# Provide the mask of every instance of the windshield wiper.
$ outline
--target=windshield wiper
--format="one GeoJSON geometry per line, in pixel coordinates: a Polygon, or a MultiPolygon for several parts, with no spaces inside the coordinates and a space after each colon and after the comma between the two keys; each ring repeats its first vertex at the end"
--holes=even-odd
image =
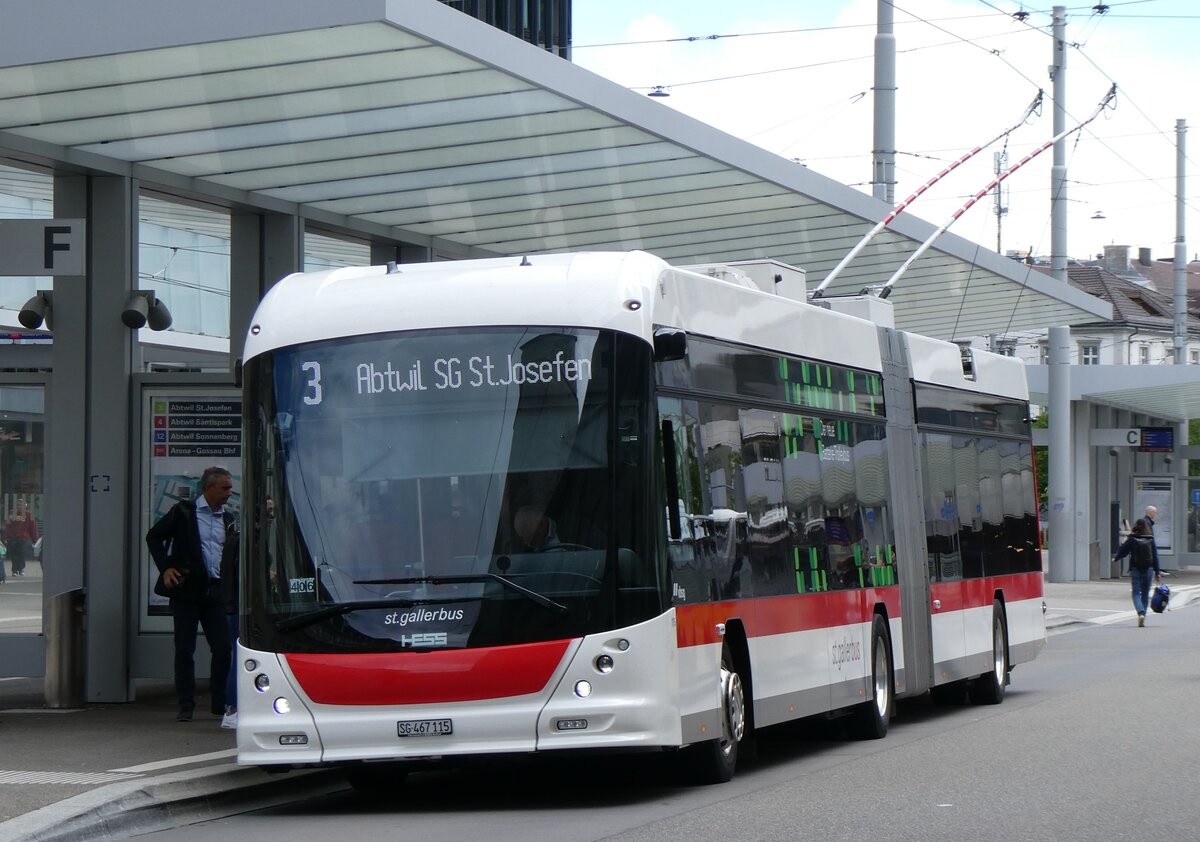
{"type": "Polygon", "coordinates": [[[504,576],[494,573],[475,574],[365,580],[355,580],[352,584],[390,585],[401,584],[444,584],[497,582],[541,606],[559,613],[566,613],[569,609],[565,606],[504,576]]]}
{"type": "Polygon", "coordinates": [[[359,600],[333,604],[275,622],[276,629],[281,632],[289,632],[315,623],[328,618],[360,610],[383,608],[408,607],[427,604],[447,604],[464,601],[462,598],[427,599],[399,598],[394,597],[374,600],[359,600]]]}

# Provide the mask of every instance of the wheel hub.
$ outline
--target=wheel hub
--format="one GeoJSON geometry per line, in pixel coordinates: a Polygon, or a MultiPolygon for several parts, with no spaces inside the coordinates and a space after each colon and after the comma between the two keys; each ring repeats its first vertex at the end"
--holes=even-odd
{"type": "Polygon", "coordinates": [[[722,738],[723,749],[727,741],[733,743],[740,742],[744,735],[745,729],[745,715],[743,690],[739,675],[722,667],[721,675],[726,723],[726,733],[722,738]]]}

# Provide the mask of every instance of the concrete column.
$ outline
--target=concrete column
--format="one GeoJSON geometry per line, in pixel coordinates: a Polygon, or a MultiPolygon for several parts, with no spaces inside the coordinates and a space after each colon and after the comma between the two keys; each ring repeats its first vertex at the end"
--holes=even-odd
{"type": "Polygon", "coordinates": [[[1185,559],[1185,554],[1189,552],[1188,529],[1189,492],[1188,475],[1188,459],[1179,452],[1179,448],[1188,445],[1188,422],[1184,421],[1175,423],[1175,452],[1171,454],[1171,461],[1167,468],[1174,480],[1174,488],[1172,520],[1173,527],[1172,542],[1174,553],[1166,565],[1176,570],[1188,563],[1185,559]]]}
{"type": "MultiPolygon", "coordinates": [[[[58,643],[53,629],[46,628],[52,600],[58,595],[80,590],[84,587],[86,549],[84,528],[87,496],[87,414],[79,409],[87,406],[88,324],[88,275],[53,279],[53,341],[49,354],[53,373],[46,395],[45,411],[46,425],[43,510],[44,541],[43,550],[43,636],[50,645],[46,651],[28,653],[41,660],[36,664],[19,662],[15,657],[26,652],[5,653],[7,667],[22,671],[9,674],[44,675],[48,704],[55,704],[56,690],[78,680],[77,676],[65,674],[63,661],[52,662],[47,653],[58,643]]],[[[80,176],[54,178],[54,210],[61,217],[88,218],[88,178],[80,176]]]]}
{"type": "Polygon", "coordinates": [[[262,292],[264,293],[282,278],[292,273],[304,270],[304,221],[302,217],[294,215],[272,214],[263,214],[262,219],[262,292]]]}
{"type": "MultiPolygon", "coordinates": [[[[1114,506],[1120,506],[1119,471],[1119,449],[1114,446],[1091,447],[1096,467],[1094,475],[1096,524],[1095,534],[1100,543],[1099,549],[1101,562],[1100,578],[1111,578],[1111,567],[1108,562],[1118,549],[1118,544],[1113,535],[1113,518],[1114,506]]],[[[1114,428],[1118,426],[1114,408],[1099,405],[1095,410],[1095,428],[1114,428]]]]}
{"type": "Polygon", "coordinates": [[[129,666],[130,585],[132,552],[129,545],[130,429],[131,348],[137,336],[120,319],[138,272],[137,181],[122,176],[91,177],[88,204],[88,271],[85,344],[87,352],[85,412],[86,474],[84,478],[85,517],[83,523],[85,546],[84,566],[86,594],[85,697],[88,702],[124,702],[134,698],[129,666]]]}
{"type": "Polygon", "coordinates": [[[1071,461],[1070,330],[1066,325],[1048,328],[1048,381],[1049,403],[1048,410],[1049,430],[1047,491],[1049,514],[1049,581],[1056,582],[1072,581],[1075,567],[1072,555],[1075,547],[1071,461]]]}
{"type": "MultiPolygon", "coordinates": [[[[84,533],[86,474],[86,414],[79,411],[87,399],[87,276],[55,278],[53,286],[54,339],[51,353],[53,377],[46,403],[47,429],[45,490],[47,547],[51,552],[43,568],[45,596],[84,587],[84,533]]],[[[59,176],[54,178],[54,209],[62,217],[86,218],[88,214],[88,179],[83,176],[59,176]]]]}
{"type": "MultiPolygon", "coordinates": [[[[1069,442],[1072,475],[1070,507],[1073,523],[1071,556],[1073,560],[1072,576],[1075,581],[1086,581],[1092,578],[1091,561],[1091,543],[1095,535],[1096,510],[1092,504],[1093,453],[1089,441],[1091,418],[1087,402],[1071,402],[1070,421],[1071,426],[1069,442]]],[[[1099,578],[1099,565],[1094,573],[1099,578]]]]}
{"type": "Polygon", "coordinates": [[[230,220],[231,243],[230,250],[230,337],[229,365],[232,372],[243,355],[244,343],[252,316],[262,295],[261,276],[261,216],[256,213],[232,213],[230,220]]]}
{"type": "Polygon", "coordinates": [[[433,261],[433,249],[429,246],[423,246],[406,243],[402,243],[399,247],[399,262],[404,263],[420,263],[433,261]]]}
{"type": "Polygon", "coordinates": [[[400,263],[400,249],[396,244],[384,242],[372,241],[370,244],[370,261],[371,265],[376,266],[385,265],[390,262],[394,261],[400,263]]]}
{"type": "Polygon", "coordinates": [[[230,311],[230,365],[232,369],[242,357],[245,339],[254,312],[265,293],[283,276],[303,269],[303,219],[297,216],[253,213],[236,213],[231,216],[230,311]]]}

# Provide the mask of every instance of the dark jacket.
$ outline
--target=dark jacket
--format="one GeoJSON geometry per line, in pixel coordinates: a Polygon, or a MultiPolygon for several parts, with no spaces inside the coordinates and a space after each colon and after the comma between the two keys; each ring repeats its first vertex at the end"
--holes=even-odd
{"type": "MultiPolygon", "coordinates": [[[[184,572],[185,579],[179,587],[169,592],[171,599],[200,600],[208,593],[208,574],[204,563],[195,504],[191,501],[179,501],[147,532],[146,539],[151,555],[160,574],[173,567],[184,572]]],[[[238,529],[236,516],[227,510],[224,513],[225,538],[220,565],[223,593],[228,608],[228,591],[232,587],[236,596],[237,579],[238,529]],[[230,582],[224,581],[227,568],[233,571],[230,582]]]]}
{"type": "Polygon", "coordinates": [[[1119,561],[1127,556],[1131,559],[1130,563],[1131,567],[1148,568],[1152,566],[1156,573],[1161,573],[1154,540],[1152,535],[1143,535],[1131,534],[1122,544],[1115,558],[1119,561]],[[1148,545],[1150,561],[1148,564],[1141,564],[1136,561],[1137,557],[1133,549],[1139,545],[1148,545]]]}

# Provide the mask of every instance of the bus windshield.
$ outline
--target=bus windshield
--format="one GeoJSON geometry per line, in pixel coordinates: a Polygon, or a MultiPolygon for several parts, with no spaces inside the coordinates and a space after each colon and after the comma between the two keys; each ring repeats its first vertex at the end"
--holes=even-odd
{"type": "Polygon", "coordinates": [[[260,514],[253,519],[245,580],[257,644],[295,651],[385,651],[489,646],[570,637],[612,626],[622,594],[641,593],[646,611],[658,610],[658,583],[646,537],[626,527],[646,493],[617,494],[618,486],[646,486],[638,474],[651,459],[619,454],[644,446],[642,428],[648,402],[633,371],[649,370],[649,360],[619,362],[633,355],[632,340],[592,329],[501,329],[411,332],[333,340],[282,349],[252,360],[247,369],[251,434],[260,458],[248,471],[260,514]]]}

